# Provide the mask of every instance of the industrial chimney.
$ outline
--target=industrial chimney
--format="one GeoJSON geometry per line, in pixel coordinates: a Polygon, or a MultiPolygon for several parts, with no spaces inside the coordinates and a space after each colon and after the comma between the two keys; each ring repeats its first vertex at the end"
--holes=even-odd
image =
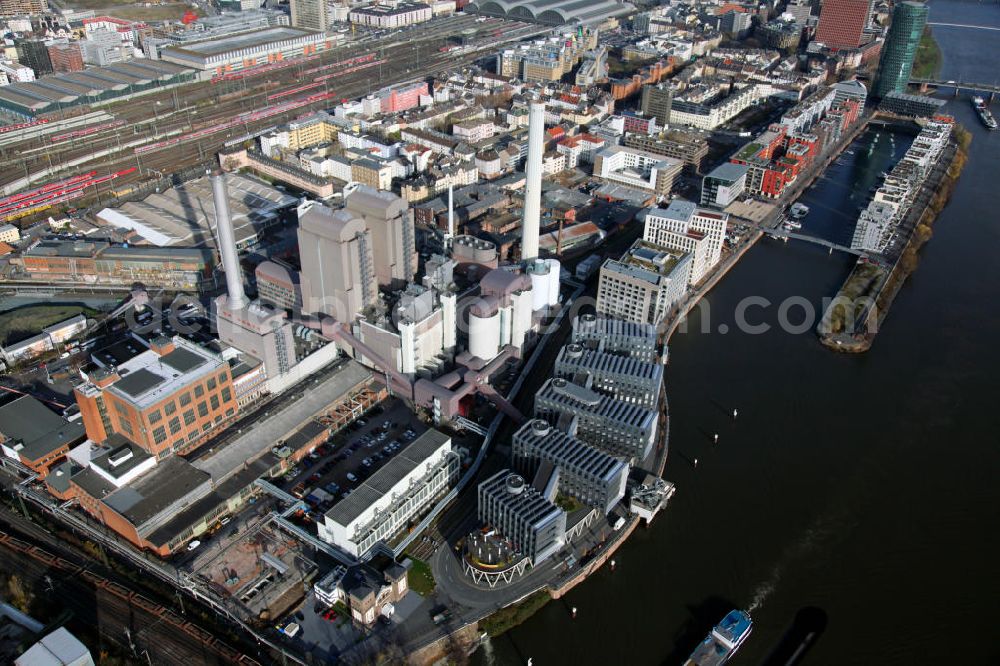
{"type": "Polygon", "coordinates": [[[545,105],[541,102],[531,102],[529,109],[529,129],[525,197],[523,213],[521,251],[522,262],[538,257],[539,252],[539,240],[542,169],[545,123],[545,105]]]}
{"type": "Polygon", "coordinates": [[[245,295],[242,284],[242,278],[230,213],[225,175],[220,171],[216,171],[211,176],[213,195],[216,216],[218,248],[221,256],[227,284],[228,306],[231,311],[241,310],[246,304],[245,295]]]}
{"type": "Polygon", "coordinates": [[[453,199],[453,184],[449,184],[448,191],[448,213],[446,242],[446,246],[450,248],[455,235],[453,199]]]}

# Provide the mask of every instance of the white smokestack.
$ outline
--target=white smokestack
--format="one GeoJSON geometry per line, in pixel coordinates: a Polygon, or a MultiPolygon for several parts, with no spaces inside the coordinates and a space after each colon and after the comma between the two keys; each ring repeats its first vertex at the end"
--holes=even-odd
{"type": "Polygon", "coordinates": [[[531,102],[529,109],[529,127],[528,150],[526,170],[526,184],[522,228],[521,257],[523,262],[537,257],[539,253],[540,205],[545,122],[545,105],[541,102],[531,102]]]}
{"type": "Polygon", "coordinates": [[[448,223],[446,243],[449,247],[455,235],[454,215],[453,204],[453,184],[449,184],[448,191],[448,223]]]}
{"type": "Polygon", "coordinates": [[[227,284],[228,304],[231,310],[241,309],[247,305],[242,283],[242,276],[240,268],[228,201],[228,196],[225,175],[219,171],[211,176],[213,195],[216,217],[219,251],[221,256],[227,284]]]}

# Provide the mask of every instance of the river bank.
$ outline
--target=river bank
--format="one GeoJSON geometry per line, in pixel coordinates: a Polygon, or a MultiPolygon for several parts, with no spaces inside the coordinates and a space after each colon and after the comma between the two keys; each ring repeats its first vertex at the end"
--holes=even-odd
{"type": "Polygon", "coordinates": [[[898,257],[890,268],[864,256],[860,257],[824,314],[817,328],[821,344],[831,350],[844,353],[862,353],[869,350],[899,291],[918,265],[920,248],[931,238],[933,225],[950,198],[967,160],[971,134],[957,124],[953,131],[948,152],[941,158],[947,161],[946,166],[937,170],[939,176],[930,178],[921,185],[919,197],[926,197],[926,202],[917,214],[916,222],[898,257]]]}

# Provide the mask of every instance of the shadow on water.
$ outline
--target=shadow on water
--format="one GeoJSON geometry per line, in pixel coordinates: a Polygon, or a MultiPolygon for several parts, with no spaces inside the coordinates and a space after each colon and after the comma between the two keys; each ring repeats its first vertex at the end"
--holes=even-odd
{"type": "Polygon", "coordinates": [[[736,607],[732,602],[720,596],[710,596],[697,605],[687,605],[688,618],[673,637],[673,648],[664,660],[661,666],[678,666],[683,664],[697,646],[722,619],[725,615],[736,607]]]}
{"type": "Polygon", "coordinates": [[[761,666],[792,666],[799,664],[817,642],[825,630],[828,622],[827,614],[823,609],[815,607],[803,607],[796,614],[790,625],[779,641],[761,663],[761,666]]]}

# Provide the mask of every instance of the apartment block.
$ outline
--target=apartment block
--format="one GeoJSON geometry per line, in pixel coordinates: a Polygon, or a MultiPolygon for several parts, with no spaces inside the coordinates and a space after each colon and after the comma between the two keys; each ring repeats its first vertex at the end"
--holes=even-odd
{"type": "Polygon", "coordinates": [[[692,261],[689,268],[688,284],[693,285],[699,282],[711,268],[719,261],[728,223],[728,214],[701,208],[694,203],[677,199],[671,202],[668,208],[651,208],[644,212],[644,239],[647,243],[692,254],[692,261]]]}

